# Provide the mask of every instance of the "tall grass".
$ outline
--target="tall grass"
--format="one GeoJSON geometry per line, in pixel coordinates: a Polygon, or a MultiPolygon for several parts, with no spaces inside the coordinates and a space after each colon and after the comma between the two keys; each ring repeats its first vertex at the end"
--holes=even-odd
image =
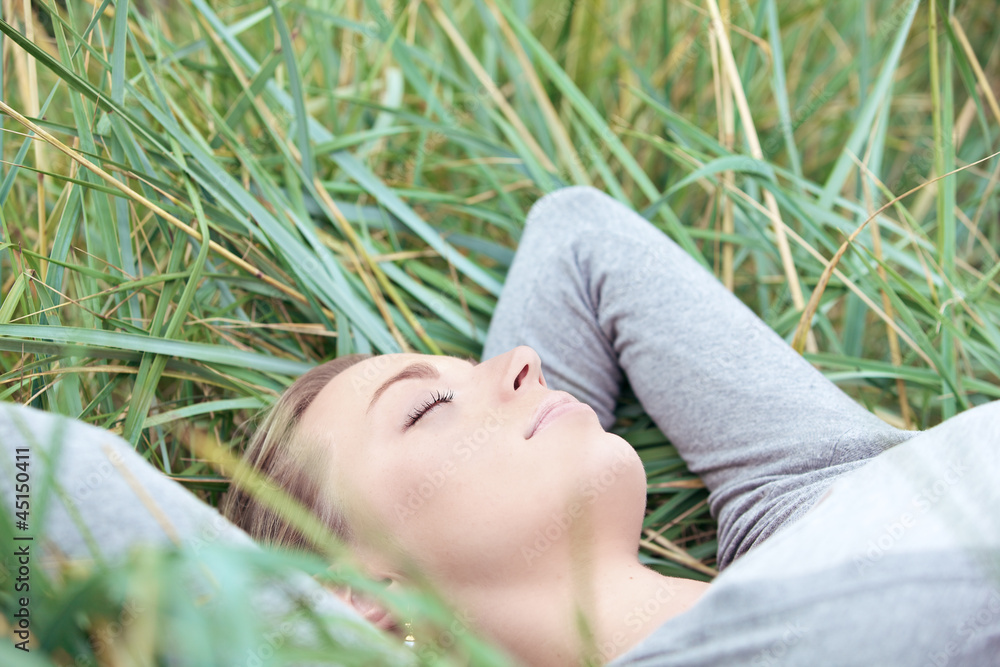
{"type": "MultiPolygon", "coordinates": [[[[215,504],[227,480],[188,448],[198,433],[238,449],[238,428],[310,365],[345,353],[409,351],[478,356],[529,205],[542,194],[569,183],[593,184],[634,207],[682,245],[831,378],[890,423],[923,429],[967,408],[1000,397],[1000,196],[998,3],[890,2],[638,2],[493,0],[240,2],[39,2],[27,14],[20,2],[4,2],[0,188],[0,398],[64,413],[118,432],[163,471],[215,504]]],[[[635,445],[648,470],[650,503],[641,557],[665,574],[711,578],[716,544],[704,488],[626,390],[615,430],[635,445]]]]}

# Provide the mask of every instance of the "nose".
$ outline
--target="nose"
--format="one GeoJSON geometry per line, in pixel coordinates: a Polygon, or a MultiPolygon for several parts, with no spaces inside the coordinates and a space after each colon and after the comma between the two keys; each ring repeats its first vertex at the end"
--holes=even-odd
{"type": "Polygon", "coordinates": [[[521,345],[500,356],[504,369],[503,380],[505,384],[503,391],[515,393],[539,385],[547,387],[542,371],[540,358],[532,347],[521,345]]]}

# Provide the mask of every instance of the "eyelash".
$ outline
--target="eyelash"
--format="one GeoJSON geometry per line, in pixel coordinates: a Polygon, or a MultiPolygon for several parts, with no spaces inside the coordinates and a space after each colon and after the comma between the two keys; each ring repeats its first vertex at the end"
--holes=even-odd
{"type": "Polygon", "coordinates": [[[409,414],[404,426],[404,430],[409,428],[415,424],[424,414],[439,403],[447,403],[453,400],[454,395],[452,390],[448,390],[444,395],[435,391],[433,399],[427,401],[413,412],[409,414]]]}

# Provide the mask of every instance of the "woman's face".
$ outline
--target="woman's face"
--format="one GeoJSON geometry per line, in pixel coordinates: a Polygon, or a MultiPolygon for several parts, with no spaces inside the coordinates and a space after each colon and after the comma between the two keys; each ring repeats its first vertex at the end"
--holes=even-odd
{"type": "Polygon", "coordinates": [[[523,346],[479,364],[453,357],[412,354],[380,355],[356,364],[339,374],[323,389],[302,417],[301,427],[331,448],[330,480],[355,531],[390,562],[410,559],[432,578],[460,585],[493,577],[509,581],[512,575],[543,571],[537,566],[578,542],[573,538],[597,532],[601,540],[623,538],[633,551],[639,534],[635,519],[641,520],[645,499],[645,474],[636,453],[624,439],[604,431],[592,409],[566,393],[547,389],[539,358],[533,349],[523,346]],[[539,416],[555,400],[568,401],[535,427],[539,416]]]}

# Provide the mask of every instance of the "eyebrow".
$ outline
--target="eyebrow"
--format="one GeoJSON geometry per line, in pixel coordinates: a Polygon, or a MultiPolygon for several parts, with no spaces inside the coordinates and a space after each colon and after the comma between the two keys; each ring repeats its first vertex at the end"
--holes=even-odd
{"type": "MultiPolygon", "coordinates": [[[[375,391],[367,409],[366,414],[371,412],[372,408],[381,396],[394,384],[401,381],[415,379],[438,379],[440,375],[436,368],[431,364],[424,362],[417,362],[408,366],[385,382],[375,391]]],[[[480,363],[471,357],[467,357],[465,360],[471,363],[473,367],[480,363]]]]}

